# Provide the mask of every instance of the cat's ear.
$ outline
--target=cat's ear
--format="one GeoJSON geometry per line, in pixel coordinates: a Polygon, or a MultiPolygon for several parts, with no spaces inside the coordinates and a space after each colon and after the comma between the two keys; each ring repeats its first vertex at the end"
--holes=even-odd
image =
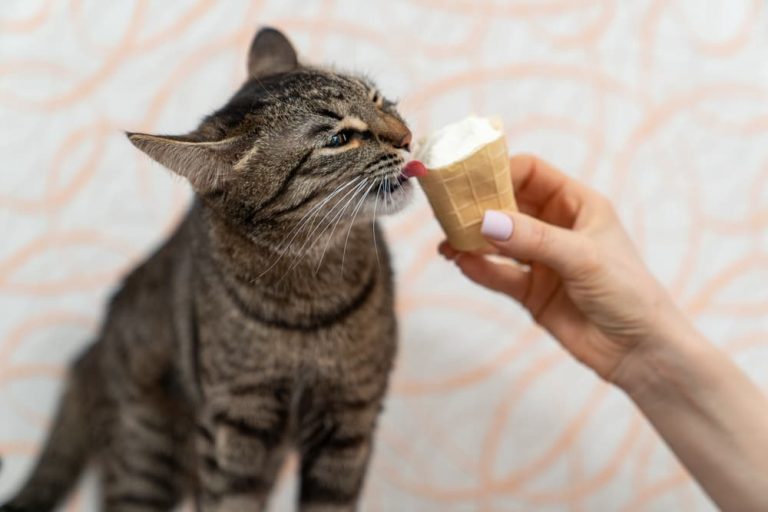
{"type": "Polygon", "coordinates": [[[274,28],[267,27],[262,29],[256,34],[250,48],[247,65],[249,78],[260,77],[290,71],[299,67],[296,51],[286,36],[274,28]]]}
{"type": "Polygon", "coordinates": [[[187,136],[152,135],[148,134],[125,132],[131,143],[154,160],[179,175],[184,177],[192,184],[193,188],[200,192],[211,192],[217,190],[225,182],[232,172],[231,159],[227,156],[232,154],[236,139],[225,139],[221,141],[209,142],[201,142],[192,140],[187,136]]]}

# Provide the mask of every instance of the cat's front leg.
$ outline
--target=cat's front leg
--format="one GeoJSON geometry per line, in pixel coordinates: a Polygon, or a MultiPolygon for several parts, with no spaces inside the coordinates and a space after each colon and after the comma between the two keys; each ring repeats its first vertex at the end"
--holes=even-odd
{"type": "Polygon", "coordinates": [[[204,409],[198,424],[197,442],[200,488],[197,507],[204,512],[235,512],[264,510],[268,496],[286,453],[288,418],[288,392],[275,383],[260,383],[230,390],[211,399],[204,409]]]}
{"type": "Polygon", "coordinates": [[[371,452],[376,420],[381,409],[380,400],[365,402],[352,401],[339,404],[331,408],[329,414],[324,418],[325,426],[325,434],[320,439],[303,444],[301,448],[300,501],[299,507],[302,512],[346,512],[355,510],[365,476],[371,452]]]}

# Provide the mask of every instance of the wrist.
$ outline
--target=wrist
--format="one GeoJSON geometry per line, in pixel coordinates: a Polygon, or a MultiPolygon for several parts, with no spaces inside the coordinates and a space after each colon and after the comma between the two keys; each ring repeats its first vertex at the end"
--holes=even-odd
{"type": "Polygon", "coordinates": [[[612,381],[637,403],[649,400],[653,401],[683,395],[697,384],[691,381],[693,376],[690,371],[693,367],[704,368],[717,350],[703,337],[683,314],[672,304],[655,324],[654,329],[625,356],[613,375],[612,381]]]}

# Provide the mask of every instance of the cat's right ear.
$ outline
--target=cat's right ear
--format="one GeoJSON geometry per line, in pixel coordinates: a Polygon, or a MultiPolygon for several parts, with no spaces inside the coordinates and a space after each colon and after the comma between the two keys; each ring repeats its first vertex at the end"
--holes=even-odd
{"type": "Polygon", "coordinates": [[[126,135],[132,144],[157,162],[189,181],[195,190],[205,193],[218,190],[231,174],[232,168],[230,156],[237,141],[233,139],[226,139],[214,142],[202,142],[191,140],[186,136],[153,135],[141,133],[126,132],[126,135]]]}
{"type": "Polygon", "coordinates": [[[284,34],[273,28],[267,27],[260,30],[256,35],[251,45],[248,57],[248,72],[249,78],[261,77],[293,70],[299,67],[297,54],[293,46],[284,34]]]}

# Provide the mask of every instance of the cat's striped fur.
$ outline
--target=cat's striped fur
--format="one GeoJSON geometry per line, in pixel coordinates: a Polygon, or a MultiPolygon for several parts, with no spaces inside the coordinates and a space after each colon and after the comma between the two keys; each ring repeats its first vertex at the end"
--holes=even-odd
{"type": "Polygon", "coordinates": [[[197,194],[192,208],[175,233],[157,252],[130,274],[112,300],[98,340],[74,363],[50,438],[27,484],[2,511],[44,511],[60,502],[87,463],[96,462],[102,474],[104,511],[158,511],[171,509],[184,495],[194,495],[201,511],[261,511],[286,453],[295,447],[300,455],[300,509],[308,511],[354,510],[360,492],[396,346],[392,280],[387,250],[375,224],[375,214],[395,210],[405,201],[410,185],[399,178],[411,134],[394,108],[368,80],[299,64],[291,44],[277,30],[263,29],[253,41],[248,62],[249,78],[231,100],[187,136],[127,135],[136,147],[191,182],[197,194]]]}

